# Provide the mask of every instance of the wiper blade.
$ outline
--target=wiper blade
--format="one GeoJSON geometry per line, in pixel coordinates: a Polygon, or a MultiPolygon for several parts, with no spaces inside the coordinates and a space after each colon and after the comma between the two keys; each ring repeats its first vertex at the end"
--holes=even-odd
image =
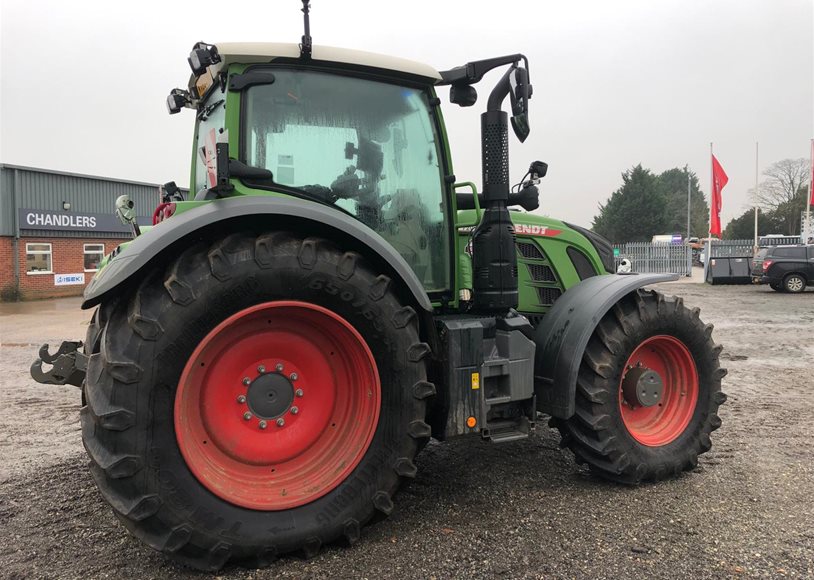
{"type": "Polygon", "coordinates": [[[226,101],[223,99],[221,99],[204,108],[199,111],[198,116],[198,120],[206,121],[211,114],[218,106],[222,105],[226,101]]]}

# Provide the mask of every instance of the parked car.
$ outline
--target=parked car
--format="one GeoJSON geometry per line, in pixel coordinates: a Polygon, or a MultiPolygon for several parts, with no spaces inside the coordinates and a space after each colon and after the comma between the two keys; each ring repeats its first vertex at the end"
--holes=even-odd
{"type": "Polygon", "coordinates": [[[703,266],[703,261],[701,257],[704,252],[704,245],[702,241],[697,237],[691,237],[687,239],[686,244],[691,247],[692,255],[692,264],[695,266],[703,266]]]}
{"type": "Polygon", "coordinates": [[[769,284],[774,290],[796,293],[803,292],[807,285],[814,283],[814,245],[798,245],[794,246],[772,246],[760,249],[753,259],[751,276],[754,284],[769,284]]]}

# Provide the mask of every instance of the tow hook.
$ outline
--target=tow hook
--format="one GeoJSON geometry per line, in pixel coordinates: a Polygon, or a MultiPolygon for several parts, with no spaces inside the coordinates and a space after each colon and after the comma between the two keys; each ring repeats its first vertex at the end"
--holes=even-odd
{"type": "Polygon", "coordinates": [[[30,370],[30,374],[35,381],[45,384],[62,385],[69,384],[81,387],[84,380],[87,368],[88,357],[79,350],[84,344],[80,341],[63,341],[55,354],[51,355],[49,351],[49,344],[43,344],[39,351],[39,358],[32,363],[30,370]],[[53,366],[49,371],[43,371],[42,366],[43,362],[53,366]]]}

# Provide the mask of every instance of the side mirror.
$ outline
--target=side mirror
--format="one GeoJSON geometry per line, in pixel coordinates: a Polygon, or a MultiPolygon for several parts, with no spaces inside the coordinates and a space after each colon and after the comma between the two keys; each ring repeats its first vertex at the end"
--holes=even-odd
{"type": "Polygon", "coordinates": [[[520,67],[513,68],[510,78],[510,96],[512,111],[511,123],[515,134],[519,141],[524,142],[530,133],[530,129],[528,121],[528,102],[531,97],[532,92],[532,88],[529,82],[528,73],[527,69],[520,67]]]}
{"type": "Polygon", "coordinates": [[[458,84],[452,84],[450,87],[450,101],[462,107],[468,107],[474,105],[477,100],[477,91],[472,85],[462,83],[458,84]]]}
{"type": "Polygon", "coordinates": [[[521,143],[524,142],[530,133],[530,128],[528,122],[528,117],[526,113],[520,115],[512,116],[510,120],[514,132],[516,136],[521,143]]]}

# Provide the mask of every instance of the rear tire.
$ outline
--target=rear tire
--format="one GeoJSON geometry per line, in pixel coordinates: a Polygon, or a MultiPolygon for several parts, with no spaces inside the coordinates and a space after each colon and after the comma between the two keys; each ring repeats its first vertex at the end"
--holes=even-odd
{"type": "MultiPolygon", "coordinates": [[[[85,386],[86,406],[81,410],[83,441],[92,460],[92,473],[102,495],[131,534],[184,565],[212,571],[231,561],[261,567],[282,554],[299,551],[309,557],[317,553],[322,545],[341,539],[355,543],[364,524],[393,510],[392,497],[402,480],[416,476],[414,456],[431,431],[424,421],[427,400],[436,388],[427,381],[425,357],[431,349],[419,339],[416,312],[397,298],[389,277],[377,274],[359,254],[342,251],[326,240],[276,232],[257,236],[231,235],[210,245],[198,245],[186,251],[165,269],[150,271],[129,298],[101,305],[88,332],[87,348],[91,353],[85,386]],[[258,417],[240,425],[242,408],[224,435],[240,447],[233,458],[256,478],[254,490],[237,475],[231,482],[249,496],[248,504],[215,483],[214,475],[224,464],[208,471],[189,457],[191,435],[183,431],[190,425],[212,424],[188,416],[207,406],[186,405],[178,394],[182,374],[206,360],[211,372],[231,372],[226,363],[247,355],[244,348],[225,351],[228,356],[198,359],[193,351],[227,319],[260,307],[264,318],[275,306],[300,303],[299,313],[317,312],[315,320],[334,320],[337,326],[309,336],[318,344],[328,344],[345,325],[360,336],[359,352],[370,349],[381,386],[377,421],[367,421],[373,431],[369,438],[351,436],[342,447],[359,447],[352,471],[339,477],[293,472],[291,489],[275,488],[277,459],[255,457],[240,444],[260,435],[258,417]],[[299,493],[300,501],[286,501],[286,494],[299,493]],[[310,476],[313,482],[307,490],[301,483],[310,476]]],[[[241,384],[242,368],[235,379],[211,383],[215,393],[241,384]]],[[[231,391],[220,407],[226,416],[239,405],[231,391]]],[[[268,323],[286,333],[291,312],[268,323]]],[[[301,370],[303,385],[309,372],[311,359],[291,362],[301,370]]],[[[184,381],[186,392],[207,388],[202,379],[184,381]]],[[[349,376],[339,374],[337,401],[354,399],[339,389],[349,376]]],[[[281,432],[269,414],[269,442],[281,432]]],[[[291,422],[307,419],[307,403],[297,417],[285,415],[291,422]]],[[[324,429],[341,428],[325,418],[324,429]]],[[[359,412],[369,416],[370,409],[361,405],[359,412]]],[[[331,373],[312,383],[330,381],[331,373]]],[[[376,389],[364,387],[373,398],[376,389]]]]}
{"type": "Polygon", "coordinates": [[[786,276],[783,280],[783,287],[786,292],[793,293],[800,293],[804,291],[806,287],[806,280],[802,275],[794,273],[786,276]]]}
{"type": "Polygon", "coordinates": [[[589,341],[579,372],[576,393],[576,413],[569,420],[556,422],[562,436],[562,444],[573,451],[579,463],[587,463],[592,471],[604,478],[628,484],[665,479],[697,466],[697,457],[711,448],[710,434],[722,425],[716,410],[727,398],[721,391],[721,380],[727,372],[719,366],[720,346],[716,346],[711,337],[712,325],[704,325],[699,318],[698,309],[688,310],[678,298],[667,299],[657,292],[640,290],[626,296],[603,317],[589,341]],[[623,391],[623,378],[643,360],[645,368],[657,368],[663,380],[663,393],[657,407],[652,401],[646,406],[630,404],[623,391]]]}

